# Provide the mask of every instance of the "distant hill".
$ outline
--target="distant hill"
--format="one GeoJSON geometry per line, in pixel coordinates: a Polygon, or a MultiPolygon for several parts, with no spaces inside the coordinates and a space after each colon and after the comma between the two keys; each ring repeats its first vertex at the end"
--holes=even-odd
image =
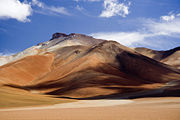
{"type": "Polygon", "coordinates": [[[140,48],[135,48],[136,51],[146,56],[156,60],[164,63],[175,67],[179,69],[180,69],[180,47],[176,47],[176,48],[165,51],[159,51],[153,50],[146,48],[138,47],[140,48]]]}

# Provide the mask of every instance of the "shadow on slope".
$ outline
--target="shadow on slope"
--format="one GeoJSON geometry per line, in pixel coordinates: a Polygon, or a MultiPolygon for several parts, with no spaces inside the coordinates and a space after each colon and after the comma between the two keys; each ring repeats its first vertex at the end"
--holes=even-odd
{"type": "MultiPolygon", "coordinates": [[[[102,95],[91,97],[81,98],[77,98],[62,96],[56,98],[60,98],[72,99],[79,100],[88,100],[105,99],[135,99],[140,98],[157,97],[180,97],[180,84],[179,84],[175,86],[167,87],[167,86],[156,89],[144,90],[142,90],[137,92],[129,93],[119,94],[119,93],[108,95],[102,95]]],[[[117,88],[112,88],[115,89],[119,89],[117,88]]],[[[129,88],[126,89],[129,91],[129,88]]]]}
{"type": "MultiPolygon", "coordinates": [[[[175,95],[179,96],[179,94],[171,94],[171,91],[179,91],[179,86],[177,86],[177,89],[173,90],[168,87],[165,84],[168,82],[179,79],[180,75],[179,71],[176,69],[147,57],[144,56],[133,51],[133,50],[119,44],[119,43],[111,41],[106,41],[98,45],[86,50],[83,54],[78,56],[80,57],[75,57],[76,59],[71,60],[63,66],[60,66],[60,70],[54,72],[53,70],[44,77],[48,80],[37,83],[33,85],[26,86],[13,86],[31,91],[32,90],[37,90],[43,93],[54,95],[58,97],[67,97],[77,99],[85,99],[116,98],[120,99],[125,98],[132,98],[158,95],[162,96],[166,90],[166,95],[175,95]],[[77,66],[79,67],[76,71],[69,73],[68,71],[77,66]],[[66,70],[68,73],[62,76],[58,75],[61,74],[66,70]],[[48,75],[51,75],[53,79],[47,79],[48,75]],[[166,87],[161,87],[164,85],[166,87]],[[94,66],[91,65],[94,64],[94,66]]],[[[39,79],[40,82],[43,79],[39,79]]],[[[13,85],[8,85],[12,87],[13,85]]]]}

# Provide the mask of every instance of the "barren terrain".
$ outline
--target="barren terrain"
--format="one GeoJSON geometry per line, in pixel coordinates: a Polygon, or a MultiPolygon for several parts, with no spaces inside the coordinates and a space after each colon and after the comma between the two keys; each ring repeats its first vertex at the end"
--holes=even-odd
{"type": "Polygon", "coordinates": [[[89,105],[89,102],[87,102],[78,106],[76,102],[75,102],[71,104],[71,108],[67,103],[59,105],[55,105],[51,107],[49,106],[45,107],[31,108],[12,109],[12,110],[8,109],[0,110],[0,118],[3,120],[101,120],[99,119],[106,120],[159,120],[179,120],[180,118],[180,98],[175,97],[169,98],[170,97],[167,97],[163,98],[144,98],[132,100],[134,102],[131,102],[127,103],[126,100],[116,100],[114,101],[116,104],[112,104],[113,100],[108,100],[105,102],[106,100],[94,101],[93,103],[98,105],[99,104],[103,105],[104,103],[104,106],[99,106],[89,105]],[[117,101],[121,101],[118,105],[117,101]],[[122,104],[124,102],[127,104],[122,104]],[[67,108],[64,107],[66,106],[67,108]]]}
{"type": "Polygon", "coordinates": [[[5,65],[0,66],[0,119],[3,120],[84,120],[155,120],[180,120],[180,70],[178,69],[180,64],[179,57],[179,47],[165,51],[157,51],[145,48],[138,48],[132,49],[122,45],[117,42],[97,39],[85,35],[72,33],[68,35],[61,33],[55,33],[49,41],[34,46],[14,55],[7,57],[1,57],[2,63],[5,65]]]}

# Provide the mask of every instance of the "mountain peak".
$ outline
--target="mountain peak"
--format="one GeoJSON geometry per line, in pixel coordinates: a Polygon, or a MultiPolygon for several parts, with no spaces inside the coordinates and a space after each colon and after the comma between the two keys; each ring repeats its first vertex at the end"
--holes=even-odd
{"type": "Polygon", "coordinates": [[[41,43],[40,43],[36,46],[40,49],[46,49],[48,51],[53,51],[59,48],[67,46],[80,45],[87,46],[91,46],[96,45],[104,41],[105,40],[97,39],[93,38],[93,37],[82,34],[74,33],[72,33],[68,35],[64,33],[60,33],[58,32],[53,34],[51,39],[49,41],[41,43]]]}
{"type": "Polygon", "coordinates": [[[82,34],[76,33],[70,33],[68,36],[68,34],[56,32],[56,33],[53,34],[51,39],[50,40],[61,38],[70,37],[68,38],[75,37],[84,37],[93,38],[93,37],[82,34]]]}
{"type": "Polygon", "coordinates": [[[52,39],[51,40],[61,37],[67,37],[68,35],[64,33],[61,33],[57,32],[52,35],[52,39]]]}

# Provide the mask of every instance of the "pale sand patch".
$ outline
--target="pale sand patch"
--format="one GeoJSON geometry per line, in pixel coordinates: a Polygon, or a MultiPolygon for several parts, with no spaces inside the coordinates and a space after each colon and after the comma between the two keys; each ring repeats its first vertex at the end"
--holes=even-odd
{"type": "Polygon", "coordinates": [[[57,104],[49,106],[34,107],[18,108],[4,109],[0,109],[0,111],[10,111],[25,110],[31,110],[46,109],[64,108],[79,108],[94,107],[100,107],[113,106],[117,105],[128,104],[134,102],[131,100],[110,100],[106,99],[104,100],[81,100],[77,102],[67,103],[57,104]]]}
{"type": "Polygon", "coordinates": [[[71,103],[59,104],[55,105],[56,107],[63,108],[77,108],[92,107],[99,107],[112,106],[126,104],[132,103],[134,101],[130,100],[109,100],[105,99],[107,100],[82,100],[77,102],[71,103]]]}

